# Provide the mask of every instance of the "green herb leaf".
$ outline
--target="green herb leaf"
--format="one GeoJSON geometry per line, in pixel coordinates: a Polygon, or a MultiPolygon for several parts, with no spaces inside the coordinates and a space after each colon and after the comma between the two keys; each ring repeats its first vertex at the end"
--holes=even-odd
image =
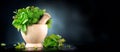
{"type": "Polygon", "coordinates": [[[6,46],[6,44],[5,43],[1,43],[1,46],[6,46]]]}
{"type": "Polygon", "coordinates": [[[14,44],[15,48],[18,49],[25,49],[25,43],[23,41],[22,43],[18,42],[17,44],[14,44]]]}

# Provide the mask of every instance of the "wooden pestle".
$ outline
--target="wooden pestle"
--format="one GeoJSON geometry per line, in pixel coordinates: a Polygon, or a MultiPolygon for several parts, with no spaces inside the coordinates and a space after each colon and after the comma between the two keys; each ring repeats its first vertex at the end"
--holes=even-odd
{"type": "Polygon", "coordinates": [[[43,17],[42,17],[38,23],[41,24],[46,24],[46,23],[51,17],[49,13],[44,13],[43,17]]]}

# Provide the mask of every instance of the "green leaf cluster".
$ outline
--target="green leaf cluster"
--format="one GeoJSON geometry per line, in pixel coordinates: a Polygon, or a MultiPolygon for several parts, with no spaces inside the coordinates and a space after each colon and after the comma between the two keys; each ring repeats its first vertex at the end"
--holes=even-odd
{"type": "Polygon", "coordinates": [[[14,44],[16,50],[17,49],[25,49],[25,43],[23,42],[20,43],[19,41],[17,44],[14,44]]]}
{"type": "MultiPolygon", "coordinates": [[[[37,24],[38,22],[44,14],[45,12],[46,11],[39,8],[40,7],[30,6],[25,7],[27,8],[23,8],[16,10],[18,11],[14,11],[15,14],[13,18],[14,19],[12,23],[12,25],[16,28],[17,28],[18,31],[21,31],[26,32],[27,30],[27,26],[34,24],[37,24]]],[[[50,25],[51,23],[51,19],[47,21],[48,27],[52,25],[50,25]]]]}
{"type": "Polygon", "coordinates": [[[59,35],[53,34],[52,34],[48,36],[47,36],[44,41],[43,46],[46,48],[58,48],[63,46],[65,41],[66,40],[59,35]]]}

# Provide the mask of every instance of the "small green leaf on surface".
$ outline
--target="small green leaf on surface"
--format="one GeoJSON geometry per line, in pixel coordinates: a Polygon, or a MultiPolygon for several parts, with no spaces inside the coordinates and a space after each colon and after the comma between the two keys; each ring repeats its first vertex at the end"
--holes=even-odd
{"type": "Polygon", "coordinates": [[[34,47],[34,51],[37,51],[38,48],[36,47],[34,47]]]}
{"type": "Polygon", "coordinates": [[[5,43],[1,43],[1,46],[6,46],[6,44],[5,43]]]}
{"type": "Polygon", "coordinates": [[[67,48],[71,48],[71,46],[69,45],[66,46],[67,48]]]}
{"type": "Polygon", "coordinates": [[[15,46],[15,49],[25,49],[25,43],[23,42],[21,43],[17,42],[19,43],[12,45],[15,46]]]}

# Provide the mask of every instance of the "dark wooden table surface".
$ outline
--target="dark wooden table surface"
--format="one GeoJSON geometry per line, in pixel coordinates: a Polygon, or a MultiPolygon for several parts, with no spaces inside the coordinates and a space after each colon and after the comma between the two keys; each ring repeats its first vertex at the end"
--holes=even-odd
{"type": "Polygon", "coordinates": [[[60,50],[58,50],[46,49],[47,50],[43,49],[42,51],[29,51],[17,50],[13,47],[7,48],[9,47],[0,47],[0,52],[92,52],[90,51],[95,52],[102,52],[100,51],[105,52],[107,52],[113,50],[112,48],[106,47],[94,47],[82,46],[78,46],[76,47],[72,48],[74,47],[68,49],[64,48],[60,50]]]}

